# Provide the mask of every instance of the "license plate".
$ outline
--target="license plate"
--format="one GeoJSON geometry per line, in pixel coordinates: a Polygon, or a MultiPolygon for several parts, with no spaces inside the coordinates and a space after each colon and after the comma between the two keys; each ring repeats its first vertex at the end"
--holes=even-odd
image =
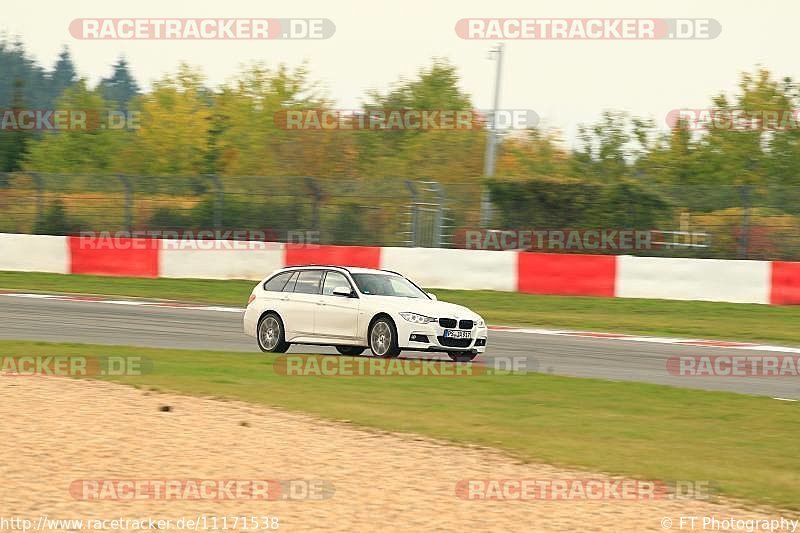
{"type": "Polygon", "coordinates": [[[471,332],[466,330],[459,330],[446,329],[444,332],[444,338],[463,339],[471,339],[471,332]]]}

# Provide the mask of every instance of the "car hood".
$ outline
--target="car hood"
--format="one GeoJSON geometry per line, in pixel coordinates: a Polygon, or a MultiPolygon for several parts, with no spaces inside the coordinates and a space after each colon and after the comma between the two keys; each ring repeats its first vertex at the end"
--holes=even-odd
{"type": "Polygon", "coordinates": [[[387,309],[397,312],[413,312],[435,318],[444,317],[449,317],[470,319],[477,320],[480,316],[468,308],[460,305],[442,301],[427,300],[412,298],[377,296],[366,296],[372,300],[380,300],[381,305],[387,309]]]}

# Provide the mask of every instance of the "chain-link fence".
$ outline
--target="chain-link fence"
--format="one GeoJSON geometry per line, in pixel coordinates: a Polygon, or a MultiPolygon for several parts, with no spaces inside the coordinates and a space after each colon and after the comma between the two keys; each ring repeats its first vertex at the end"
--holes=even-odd
{"type": "Polygon", "coordinates": [[[577,184],[548,189],[529,181],[524,188],[493,190],[493,215],[490,228],[480,228],[480,201],[483,184],[479,179],[455,183],[399,177],[376,179],[335,180],[310,177],[228,177],[214,176],[160,177],[115,175],[65,175],[30,173],[0,174],[0,233],[74,234],[79,232],[162,231],[256,231],[274,241],[296,241],[297,236],[310,235],[320,244],[441,247],[518,248],[564,253],[629,253],[640,255],[722,258],[800,260],[800,187],[718,186],[645,186],[646,194],[619,185],[577,184]],[[609,239],[610,246],[586,246],[586,236],[625,230],[647,231],[647,246],[620,247],[618,238],[609,239]],[[545,240],[496,239],[507,232],[516,235],[545,232],[545,240]],[[563,240],[553,244],[553,233],[563,240]],[[570,241],[571,231],[579,237],[570,241]]]}
{"type": "Polygon", "coordinates": [[[358,180],[336,180],[307,177],[222,177],[218,176],[158,177],[116,175],[91,176],[32,173],[0,174],[0,232],[23,233],[69,234],[83,231],[104,232],[165,231],[191,232],[210,231],[251,231],[277,241],[287,241],[304,234],[313,234],[320,244],[350,244],[396,246],[446,246],[450,244],[453,224],[475,225],[469,206],[470,191],[478,197],[480,184],[459,185],[456,191],[433,182],[419,182],[402,178],[358,180]]]}

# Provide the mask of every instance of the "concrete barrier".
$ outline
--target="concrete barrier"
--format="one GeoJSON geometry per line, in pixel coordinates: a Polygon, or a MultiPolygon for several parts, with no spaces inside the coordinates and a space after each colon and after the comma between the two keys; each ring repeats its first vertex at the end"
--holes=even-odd
{"type": "Polygon", "coordinates": [[[14,234],[6,234],[0,233],[0,270],[13,271],[33,271],[64,274],[70,273],[70,263],[67,238],[60,236],[14,234]]]}
{"type": "Polygon", "coordinates": [[[500,251],[470,250],[430,248],[401,248],[389,247],[382,249],[382,259],[380,268],[399,272],[407,276],[420,286],[450,289],[481,289],[503,291],[516,291],[516,252],[500,251]]]}
{"type": "Polygon", "coordinates": [[[69,236],[68,240],[70,257],[70,273],[79,274],[143,277],[159,277],[159,240],[143,238],[121,238],[85,236],[69,236]]]}
{"type": "Polygon", "coordinates": [[[555,254],[528,252],[519,252],[518,257],[518,282],[517,291],[535,294],[598,296],[614,297],[616,262],[615,256],[571,254],[555,254]]]}
{"type": "Polygon", "coordinates": [[[548,294],[772,304],[800,304],[800,263],[570,254],[452,249],[340,246],[309,246],[231,241],[201,241],[188,244],[176,240],[112,239],[11,234],[0,234],[0,270],[154,277],[258,280],[280,267],[307,264],[326,264],[387,269],[402,273],[423,287],[454,289],[478,289],[548,294]]]}
{"type": "Polygon", "coordinates": [[[775,304],[787,305],[791,304],[800,305],[800,263],[794,262],[772,262],[770,301],[770,303],[775,304]]]}
{"type": "Polygon", "coordinates": [[[679,300],[694,300],[765,304],[770,302],[770,262],[679,258],[664,258],[625,256],[618,256],[615,296],[626,298],[649,298],[679,300]]]}
{"type": "Polygon", "coordinates": [[[204,248],[202,241],[189,247],[182,241],[166,239],[161,241],[159,276],[170,278],[242,279],[259,280],[271,272],[284,266],[285,252],[283,244],[275,243],[231,241],[207,241],[211,246],[204,248]]]}

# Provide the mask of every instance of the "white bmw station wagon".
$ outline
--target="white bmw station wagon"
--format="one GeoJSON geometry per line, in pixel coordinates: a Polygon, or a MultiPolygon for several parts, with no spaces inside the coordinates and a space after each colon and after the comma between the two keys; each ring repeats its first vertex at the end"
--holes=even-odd
{"type": "Polygon", "coordinates": [[[407,278],[395,272],[373,269],[310,265],[280,269],[259,283],[252,292],[244,316],[244,333],[256,338],[259,347],[263,352],[283,353],[293,344],[332,345],[343,355],[359,355],[369,348],[375,357],[397,357],[402,350],[445,352],[455,361],[470,361],[485,350],[488,330],[483,319],[466,307],[439,301],[431,294],[425,292],[407,278]]]}

